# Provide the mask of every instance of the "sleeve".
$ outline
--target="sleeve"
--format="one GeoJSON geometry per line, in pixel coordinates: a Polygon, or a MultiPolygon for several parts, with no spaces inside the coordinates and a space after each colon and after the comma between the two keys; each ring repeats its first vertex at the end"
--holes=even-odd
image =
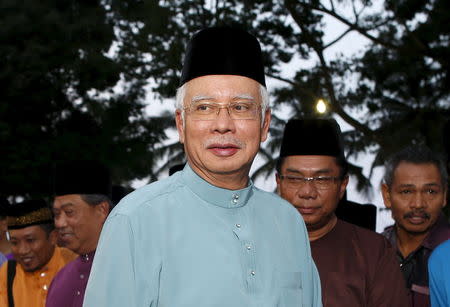
{"type": "Polygon", "coordinates": [[[438,249],[433,252],[429,259],[428,265],[429,275],[429,282],[430,292],[431,306],[436,307],[442,307],[447,306],[450,302],[450,298],[446,296],[446,292],[445,288],[447,285],[450,294],[450,277],[446,285],[446,282],[444,279],[444,275],[449,273],[450,269],[449,268],[445,269],[445,258],[448,264],[450,257],[450,247],[447,251],[447,255],[442,255],[444,250],[438,249]]]}
{"type": "Polygon", "coordinates": [[[92,267],[85,294],[83,306],[88,307],[109,306],[107,307],[140,306],[155,306],[157,302],[157,298],[159,286],[159,275],[160,269],[156,264],[155,258],[148,254],[148,250],[154,248],[154,246],[149,246],[148,242],[137,242],[136,233],[131,224],[128,216],[117,214],[108,218],[102,230],[92,267]]]}
{"type": "Polygon", "coordinates": [[[7,274],[6,270],[7,266],[7,262],[4,262],[1,267],[0,270],[0,307],[6,307],[8,306],[7,295],[7,288],[6,290],[7,284],[6,280],[7,278],[7,274]]]}
{"type": "Polygon", "coordinates": [[[368,307],[389,307],[393,306],[402,307],[411,307],[411,302],[409,292],[407,288],[396,257],[394,248],[390,245],[386,239],[382,238],[381,246],[379,255],[368,259],[368,261],[376,261],[373,272],[368,291],[368,307]]]}
{"type": "Polygon", "coordinates": [[[313,301],[311,305],[312,306],[318,307],[322,307],[322,303],[321,286],[318,271],[314,262],[311,256],[311,263],[313,280],[312,281],[313,286],[312,291],[313,301]]]}
{"type": "Polygon", "coordinates": [[[304,280],[302,280],[305,296],[304,294],[304,299],[303,306],[322,307],[322,299],[320,279],[318,271],[312,257],[308,234],[302,217],[301,220],[299,233],[303,234],[302,235],[302,242],[301,246],[304,254],[305,264],[305,269],[304,280]]]}

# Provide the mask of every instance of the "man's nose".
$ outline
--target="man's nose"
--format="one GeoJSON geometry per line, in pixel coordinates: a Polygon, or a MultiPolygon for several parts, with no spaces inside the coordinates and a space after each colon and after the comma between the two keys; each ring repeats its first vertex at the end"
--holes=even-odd
{"type": "Polygon", "coordinates": [[[61,215],[60,214],[57,218],[56,216],[54,220],[55,226],[58,229],[65,228],[63,227],[67,226],[66,218],[61,215]]]}
{"type": "Polygon", "coordinates": [[[410,206],[412,208],[418,209],[423,208],[426,206],[426,200],[424,196],[421,192],[418,192],[414,193],[410,206]]]}
{"type": "Polygon", "coordinates": [[[297,189],[297,195],[301,198],[310,199],[314,199],[317,197],[318,193],[317,189],[313,183],[314,182],[308,181],[304,181],[297,189]]]}
{"type": "Polygon", "coordinates": [[[23,255],[27,254],[30,250],[30,249],[28,244],[22,242],[18,244],[18,250],[17,248],[18,254],[23,255]]]}
{"type": "Polygon", "coordinates": [[[218,112],[217,117],[214,121],[214,130],[215,130],[221,133],[226,133],[230,131],[234,131],[235,129],[235,121],[231,118],[228,107],[223,106],[218,109],[218,112]]]}

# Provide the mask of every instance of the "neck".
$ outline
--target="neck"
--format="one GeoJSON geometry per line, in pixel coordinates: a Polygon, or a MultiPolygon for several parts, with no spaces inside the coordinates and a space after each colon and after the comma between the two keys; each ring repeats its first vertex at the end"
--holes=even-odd
{"type": "Polygon", "coordinates": [[[404,258],[417,249],[422,243],[428,234],[430,232],[420,233],[411,233],[406,231],[402,228],[397,225],[396,224],[395,228],[397,236],[397,247],[400,252],[404,258]]]}
{"type": "Polygon", "coordinates": [[[191,163],[191,167],[196,174],[209,183],[217,187],[230,190],[237,190],[242,189],[247,187],[249,182],[249,168],[243,168],[236,171],[231,172],[227,173],[218,173],[206,172],[200,168],[194,167],[191,163]]]}
{"type": "Polygon", "coordinates": [[[333,213],[333,215],[329,221],[329,222],[324,225],[323,226],[316,229],[314,228],[307,227],[308,229],[308,234],[310,243],[311,242],[319,239],[324,236],[332,230],[335,226],[337,222],[337,218],[333,213]]]}

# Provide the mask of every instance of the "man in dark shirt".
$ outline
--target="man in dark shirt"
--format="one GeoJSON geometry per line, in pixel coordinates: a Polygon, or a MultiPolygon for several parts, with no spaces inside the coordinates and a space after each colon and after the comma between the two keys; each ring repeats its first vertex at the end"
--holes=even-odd
{"type": "Polygon", "coordinates": [[[382,190],[384,202],[387,208],[392,209],[392,216],[396,224],[387,228],[383,233],[397,249],[397,256],[401,269],[411,293],[413,307],[425,307],[430,306],[427,264],[429,256],[435,247],[450,237],[450,226],[440,210],[446,205],[447,181],[447,173],[445,165],[442,159],[428,148],[423,146],[410,146],[392,156],[386,164],[386,168],[382,190]]]}
{"type": "Polygon", "coordinates": [[[384,237],[371,231],[343,221],[337,218],[335,213],[337,205],[345,192],[348,181],[347,164],[345,159],[339,126],[334,120],[306,119],[289,121],[285,129],[277,169],[277,185],[280,195],[294,205],[302,215],[306,224],[312,252],[321,280],[323,306],[328,307],[392,307],[409,306],[407,290],[395,258],[395,250],[384,237]]]}

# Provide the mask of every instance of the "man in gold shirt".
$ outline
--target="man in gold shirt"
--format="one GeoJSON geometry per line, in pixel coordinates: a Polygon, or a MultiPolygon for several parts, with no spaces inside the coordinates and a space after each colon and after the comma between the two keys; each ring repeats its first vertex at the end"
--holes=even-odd
{"type": "Polygon", "coordinates": [[[54,227],[52,214],[50,209],[44,200],[29,200],[18,204],[10,205],[6,209],[8,229],[7,233],[14,259],[4,263],[0,269],[0,307],[44,307],[48,288],[53,278],[59,270],[69,262],[76,258],[76,254],[67,249],[56,246],[57,234],[54,227]]]}

